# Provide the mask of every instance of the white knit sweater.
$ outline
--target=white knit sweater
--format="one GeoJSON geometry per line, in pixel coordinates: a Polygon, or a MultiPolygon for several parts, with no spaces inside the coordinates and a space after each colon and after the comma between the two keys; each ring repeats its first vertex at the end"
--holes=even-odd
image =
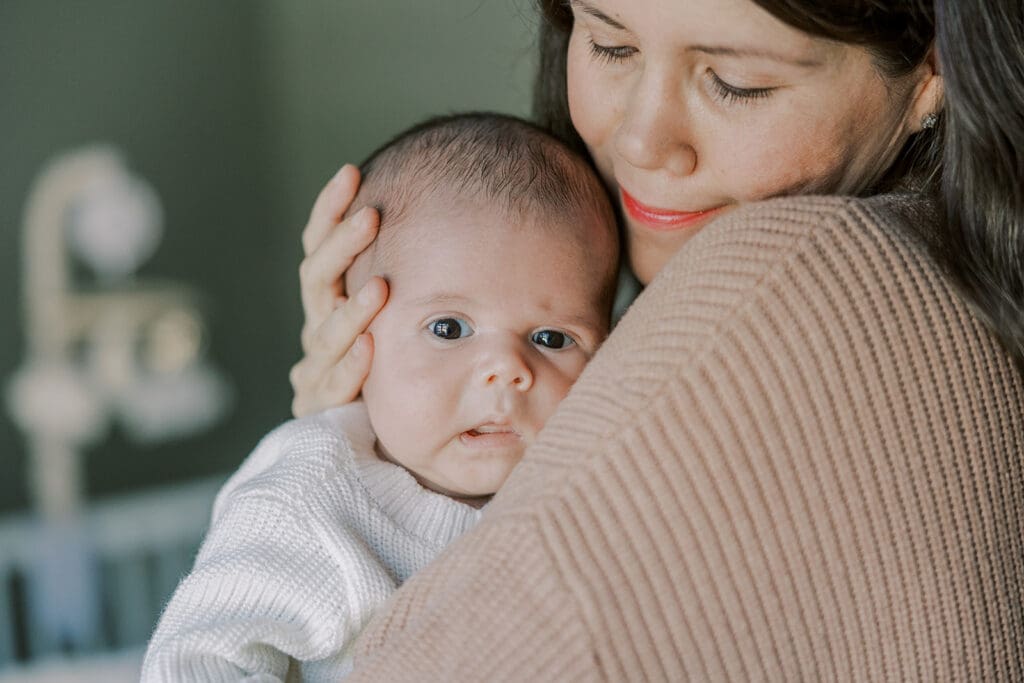
{"type": "Polygon", "coordinates": [[[160,620],[144,659],[142,681],[335,681],[349,670],[349,647],[377,607],[403,582],[479,519],[480,510],[422,488],[408,472],[375,456],[374,437],[363,403],[354,404],[286,423],[266,436],[217,495],[209,531],[190,574],[179,585],[160,620]]]}

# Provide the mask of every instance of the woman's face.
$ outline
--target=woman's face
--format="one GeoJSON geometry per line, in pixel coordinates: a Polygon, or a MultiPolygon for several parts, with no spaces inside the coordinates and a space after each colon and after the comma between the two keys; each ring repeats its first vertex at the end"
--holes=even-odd
{"type": "Polygon", "coordinates": [[[674,252],[710,220],[741,203],[781,195],[817,193],[858,193],[879,177],[921,122],[914,108],[929,72],[925,67],[902,79],[883,78],[865,49],[815,38],[786,25],[748,0],[571,0],[574,23],[568,50],[568,97],[572,119],[608,185],[618,193],[626,222],[630,262],[640,282],[648,283],[674,252]]]}

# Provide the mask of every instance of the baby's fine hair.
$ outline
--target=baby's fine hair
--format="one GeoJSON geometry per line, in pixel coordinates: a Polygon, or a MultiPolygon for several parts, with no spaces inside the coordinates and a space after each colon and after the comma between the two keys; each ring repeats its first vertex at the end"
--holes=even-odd
{"type": "Polygon", "coordinates": [[[539,126],[509,115],[483,112],[472,112],[430,118],[401,133],[372,153],[360,167],[363,179],[354,210],[370,204],[380,211],[382,226],[402,221],[407,213],[422,202],[445,197],[483,200],[516,217],[535,212],[562,217],[588,216],[614,223],[614,215],[606,191],[587,161],[539,126]]]}

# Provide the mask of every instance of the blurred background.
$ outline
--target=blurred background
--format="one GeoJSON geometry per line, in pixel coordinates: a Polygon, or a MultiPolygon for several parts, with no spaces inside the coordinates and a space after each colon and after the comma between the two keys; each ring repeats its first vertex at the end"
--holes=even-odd
{"type": "Polygon", "coordinates": [[[537,20],[530,0],[216,0],[1,0],[0,13],[0,360],[0,682],[136,680],[141,651],[163,602],[188,566],[201,538],[215,491],[264,433],[289,417],[288,370],[298,357],[301,316],[297,278],[301,229],[318,190],[344,161],[358,161],[395,132],[428,115],[476,108],[528,114],[537,20]]]}

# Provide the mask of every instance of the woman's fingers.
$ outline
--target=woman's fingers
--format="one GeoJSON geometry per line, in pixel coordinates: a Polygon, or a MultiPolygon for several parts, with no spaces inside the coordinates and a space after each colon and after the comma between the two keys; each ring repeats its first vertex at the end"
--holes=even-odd
{"type": "Polygon", "coordinates": [[[375,239],[379,222],[379,214],[374,208],[367,207],[348,219],[327,235],[318,247],[304,259],[299,268],[301,296],[305,317],[305,328],[303,334],[303,348],[308,352],[308,331],[318,329],[337,306],[339,301],[344,301],[343,275],[355,258],[375,239]]]}
{"type": "Polygon", "coordinates": [[[309,255],[315,251],[335,226],[339,223],[355,197],[361,180],[359,169],[353,165],[345,164],[325,186],[317,197],[302,235],[302,242],[305,255],[309,255]]]}
{"type": "Polygon", "coordinates": [[[304,333],[303,345],[305,354],[321,359],[322,365],[332,365],[347,352],[357,336],[366,331],[371,321],[383,306],[387,297],[387,284],[381,277],[372,277],[357,294],[335,308],[307,339],[304,333]]]}
{"type": "Polygon", "coordinates": [[[358,336],[340,361],[327,369],[314,367],[308,355],[293,367],[290,377],[295,397],[292,404],[292,411],[295,417],[300,417],[320,411],[330,407],[347,404],[358,396],[371,367],[373,349],[372,336],[367,332],[358,336]]]}
{"type": "Polygon", "coordinates": [[[358,191],[361,175],[356,167],[346,164],[328,183],[317,198],[302,237],[305,257],[299,267],[302,301],[305,317],[301,338],[305,356],[291,369],[290,380],[294,391],[293,414],[300,416],[350,402],[359,395],[372,361],[372,339],[366,330],[387,299],[387,284],[380,278],[371,278],[355,296],[346,299],[343,278],[353,261],[376,238],[380,214],[369,206],[342,221],[358,191]]]}
{"type": "Polygon", "coordinates": [[[365,330],[387,300],[387,283],[381,278],[373,276],[359,292],[337,308],[314,333],[307,335],[304,330],[303,341],[306,355],[292,368],[290,379],[295,397],[292,406],[293,413],[297,417],[347,403],[356,398],[369,371],[372,359],[372,338],[365,330]]]}

